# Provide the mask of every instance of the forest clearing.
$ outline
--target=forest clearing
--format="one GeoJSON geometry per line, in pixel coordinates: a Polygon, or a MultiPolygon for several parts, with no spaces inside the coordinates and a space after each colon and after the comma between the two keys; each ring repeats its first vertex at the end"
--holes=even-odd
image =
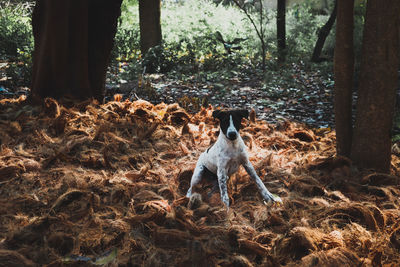
{"type": "Polygon", "coordinates": [[[395,0],[105,0],[8,0],[0,2],[0,267],[39,266],[166,266],[220,267],[281,266],[334,266],[391,267],[400,266],[400,1],[395,0]],[[202,173],[202,181],[191,190],[191,181],[199,179],[202,173]]]}

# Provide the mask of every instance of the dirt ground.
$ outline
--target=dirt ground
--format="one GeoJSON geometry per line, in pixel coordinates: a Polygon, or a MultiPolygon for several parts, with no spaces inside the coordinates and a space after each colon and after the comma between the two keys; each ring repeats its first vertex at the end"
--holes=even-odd
{"type": "Polygon", "coordinates": [[[271,192],[282,197],[282,205],[264,203],[255,185],[242,168],[231,179],[229,185],[231,206],[228,211],[220,202],[219,193],[210,194],[212,183],[206,180],[196,188],[197,196],[189,200],[185,196],[198,155],[215,141],[218,133],[218,122],[211,117],[212,108],[202,109],[198,114],[190,115],[176,104],[160,104],[155,106],[143,100],[120,102],[118,95],[115,100],[103,105],[91,102],[63,106],[49,98],[41,107],[21,104],[22,100],[0,100],[0,266],[261,266],[400,266],[400,157],[392,156],[392,175],[357,171],[346,158],[335,158],[335,134],[328,129],[317,131],[288,121],[273,125],[257,119],[254,112],[243,123],[241,134],[248,147],[250,158],[257,172],[271,192]]]}

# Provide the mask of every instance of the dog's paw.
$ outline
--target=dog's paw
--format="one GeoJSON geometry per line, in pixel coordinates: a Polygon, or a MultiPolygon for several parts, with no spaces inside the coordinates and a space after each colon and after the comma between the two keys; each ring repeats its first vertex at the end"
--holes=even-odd
{"type": "Polygon", "coordinates": [[[273,202],[282,203],[283,203],[282,199],[277,195],[271,194],[273,198],[273,202]]]}
{"type": "Polygon", "coordinates": [[[202,202],[202,197],[199,193],[195,193],[190,196],[190,199],[188,203],[188,208],[192,210],[196,209],[201,206],[202,202]]]}
{"type": "Polygon", "coordinates": [[[278,196],[274,194],[270,193],[272,194],[265,195],[264,198],[265,202],[270,203],[283,203],[282,199],[278,196]]]}

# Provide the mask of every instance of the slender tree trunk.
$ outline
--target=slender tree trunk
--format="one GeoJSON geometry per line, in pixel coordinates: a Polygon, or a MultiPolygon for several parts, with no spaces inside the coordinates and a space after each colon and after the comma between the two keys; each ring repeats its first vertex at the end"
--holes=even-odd
{"type": "Polygon", "coordinates": [[[336,5],[338,10],[336,30],[336,41],[334,59],[335,91],[335,95],[334,99],[335,109],[336,138],[337,142],[337,154],[349,157],[351,152],[352,130],[352,94],[353,84],[354,62],[353,39],[354,11],[354,0],[337,0],[336,5]]]}
{"type": "Polygon", "coordinates": [[[277,35],[278,55],[278,61],[280,62],[284,62],[285,60],[286,48],[286,0],[277,0],[277,35]]]}
{"type": "Polygon", "coordinates": [[[37,0],[32,19],[32,23],[35,45],[33,56],[32,87],[32,95],[33,99],[48,97],[60,98],[68,95],[73,98],[84,99],[93,97],[101,100],[103,96],[106,71],[117,25],[117,20],[120,14],[120,7],[122,0],[111,1],[107,0],[82,0],[78,1],[68,0],[37,0]]]}
{"type": "Polygon", "coordinates": [[[141,51],[143,57],[149,49],[157,45],[161,44],[162,37],[161,28],[161,0],[139,0],[139,8],[140,30],[140,39],[141,51]]]}
{"type": "MultiPolygon", "coordinates": [[[[321,57],[322,50],[325,43],[326,39],[330,32],[334,24],[336,18],[337,12],[337,1],[339,0],[336,0],[334,8],[328,20],[324,26],[320,29],[318,33],[318,37],[313,53],[311,60],[311,61],[316,62],[320,62],[324,60],[321,57]]],[[[353,4],[354,6],[354,0],[349,0],[348,2],[353,4]]],[[[350,10],[353,11],[353,8],[350,10]]]]}
{"type": "Polygon", "coordinates": [[[367,1],[366,21],[364,29],[361,68],[360,70],[359,93],[356,118],[352,148],[351,158],[356,165],[363,168],[372,168],[379,171],[386,172],[390,172],[391,152],[391,132],[392,128],[395,104],[395,92],[398,80],[397,72],[399,64],[399,31],[400,1],[396,0],[371,0],[367,1]]]}

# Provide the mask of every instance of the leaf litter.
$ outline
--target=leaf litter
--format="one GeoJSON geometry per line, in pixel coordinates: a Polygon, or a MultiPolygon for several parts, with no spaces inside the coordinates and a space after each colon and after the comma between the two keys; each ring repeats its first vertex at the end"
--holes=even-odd
{"type": "MultiPolygon", "coordinates": [[[[314,70],[303,62],[298,63],[288,63],[277,70],[270,69],[266,74],[249,71],[236,72],[232,75],[225,71],[221,71],[213,73],[200,72],[192,75],[182,77],[171,74],[144,74],[135,79],[118,84],[109,83],[106,87],[106,101],[112,100],[117,92],[125,98],[133,100],[139,97],[154,103],[179,103],[182,107],[191,112],[198,112],[201,106],[209,103],[214,106],[253,109],[257,110],[258,118],[273,123],[286,119],[303,123],[318,128],[334,127],[333,96],[333,77],[320,69],[314,70]]],[[[353,95],[354,101],[357,95],[353,95]]]]}
{"type": "Polygon", "coordinates": [[[243,169],[231,177],[229,184],[231,206],[228,211],[220,201],[219,192],[213,192],[213,181],[206,178],[195,190],[196,194],[190,200],[185,197],[198,156],[216,140],[218,133],[218,122],[211,117],[212,107],[202,108],[197,114],[189,114],[177,104],[152,104],[143,100],[132,102],[117,97],[104,105],[94,102],[62,105],[53,99],[46,99],[41,107],[22,104],[24,98],[0,100],[0,266],[97,266],[369,266],[398,266],[400,262],[400,180],[399,176],[400,158],[394,154],[392,160],[392,175],[356,171],[347,158],[335,158],[335,136],[333,131],[317,131],[300,124],[284,121],[273,125],[256,118],[255,111],[251,112],[250,120],[244,120],[241,134],[249,150],[250,158],[262,180],[271,191],[283,199],[283,205],[265,204],[253,183],[243,169]]]}

